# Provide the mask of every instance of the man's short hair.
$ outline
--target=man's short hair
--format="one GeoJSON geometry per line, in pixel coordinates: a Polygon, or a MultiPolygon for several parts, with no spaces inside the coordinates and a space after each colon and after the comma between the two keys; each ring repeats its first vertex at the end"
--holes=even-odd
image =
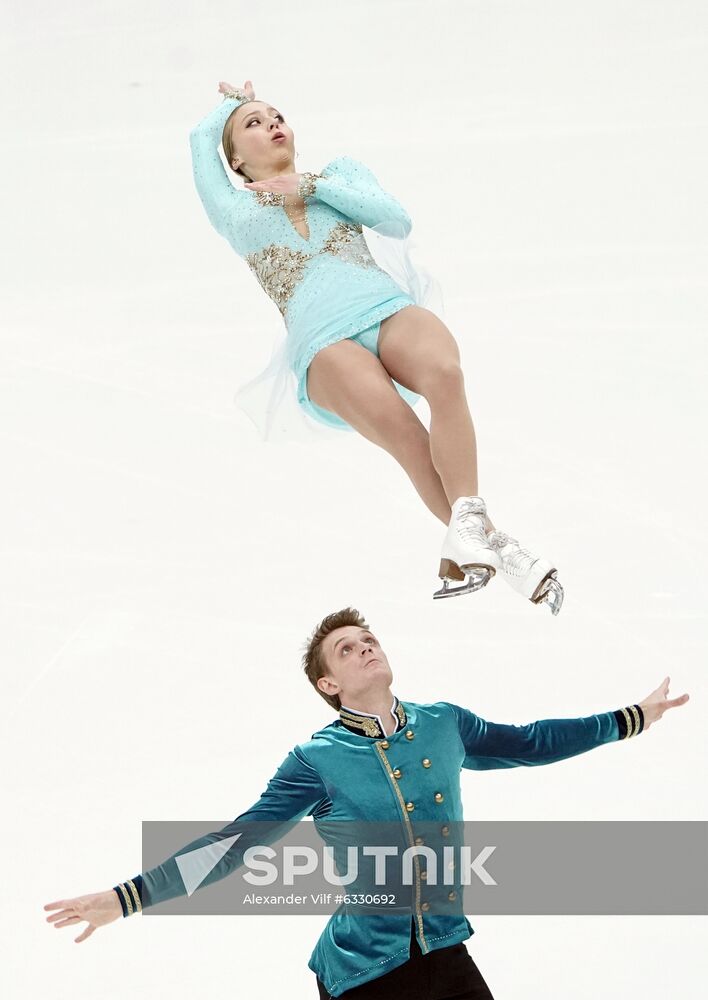
{"type": "Polygon", "coordinates": [[[342,705],[338,695],[329,695],[320,690],[317,684],[318,679],[327,673],[327,666],[322,645],[324,638],[338,628],[351,625],[363,628],[370,628],[357,608],[347,607],[328,615],[317,625],[307,641],[302,661],[306,676],[320,696],[324,698],[331,707],[338,711],[342,705]]]}

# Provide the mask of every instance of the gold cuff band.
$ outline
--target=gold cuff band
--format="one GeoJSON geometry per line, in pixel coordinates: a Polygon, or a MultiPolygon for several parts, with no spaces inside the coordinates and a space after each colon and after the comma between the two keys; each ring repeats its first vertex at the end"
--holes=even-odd
{"type": "Polygon", "coordinates": [[[125,884],[127,885],[130,890],[132,896],[135,904],[136,912],[141,912],[142,908],[142,905],[138,891],[133,881],[129,879],[125,884]]]}
{"type": "MultiPolygon", "coordinates": [[[[621,710],[625,718],[627,726],[627,732],[625,738],[630,738],[633,734],[633,724],[632,719],[629,714],[626,708],[622,707],[621,710]]],[[[638,718],[637,720],[637,726],[638,724],[638,718]]]]}
{"type": "Polygon", "coordinates": [[[125,887],[123,883],[119,883],[118,887],[122,894],[128,910],[128,914],[132,916],[133,908],[130,896],[125,887]]]}

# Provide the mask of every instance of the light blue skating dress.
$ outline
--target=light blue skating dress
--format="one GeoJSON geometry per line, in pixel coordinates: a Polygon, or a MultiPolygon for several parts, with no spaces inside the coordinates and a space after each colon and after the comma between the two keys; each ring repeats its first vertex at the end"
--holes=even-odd
{"type": "MultiPolygon", "coordinates": [[[[372,172],[362,163],[345,155],[333,159],[318,173],[305,172],[302,186],[309,239],[297,232],[284,207],[284,194],[234,187],[218,153],[225,121],[241,101],[227,97],[190,132],[194,179],[199,195],[213,226],[245,261],[284,317],[286,338],[266,369],[240,389],[235,398],[267,438],[276,411],[289,387],[303,411],[319,422],[338,429],[351,430],[351,425],[308,399],[307,369],[318,350],[344,338],[353,338],[376,355],[380,321],[407,306],[425,302],[420,277],[427,272],[415,271],[405,250],[400,251],[401,266],[396,280],[375,261],[364,237],[362,225],[403,245],[411,227],[411,219],[396,199],[381,188],[372,172]],[[258,403],[249,410],[245,404],[253,390],[269,384],[273,383],[268,397],[261,391],[258,403]]],[[[419,400],[419,395],[393,381],[398,393],[413,406],[419,400]]]]}

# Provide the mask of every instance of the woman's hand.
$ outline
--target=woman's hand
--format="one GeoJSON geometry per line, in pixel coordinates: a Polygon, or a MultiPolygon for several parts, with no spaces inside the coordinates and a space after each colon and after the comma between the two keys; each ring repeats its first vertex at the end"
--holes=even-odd
{"type": "Polygon", "coordinates": [[[296,194],[302,174],[298,173],[288,173],[257,181],[249,182],[244,182],[243,186],[249,189],[259,191],[268,191],[286,194],[296,194]]]}
{"type": "Polygon", "coordinates": [[[644,724],[643,731],[649,728],[652,723],[659,720],[667,709],[685,704],[689,699],[689,695],[686,693],[675,699],[667,699],[670,678],[667,676],[657,689],[650,694],[645,700],[639,703],[644,715],[644,724]]]}
{"type": "Polygon", "coordinates": [[[55,901],[44,906],[44,910],[60,909],[59,911],[46,918],[48,923],[54,923],[55,927],[71,926],[76,923],[84,920],[88,921],[88,925],[78,937],[74,939],[78,944],[88,938],[98,926],[102,926],[111,922],[122,916],[122,908],[116,892],[111,889],[106,891],[55,901]]]}
{"type": "Polygon", "coordinates": [[[218,89],[220,93],[225,94],[228,92],[233,92],[239,89],[243,90],[248,98],[255,99],[255,92],[253,88],[252,81],[246,80],[242,88],[235,87],[232,85],[223,81],[219,83],[219,87],[218,89]]]}

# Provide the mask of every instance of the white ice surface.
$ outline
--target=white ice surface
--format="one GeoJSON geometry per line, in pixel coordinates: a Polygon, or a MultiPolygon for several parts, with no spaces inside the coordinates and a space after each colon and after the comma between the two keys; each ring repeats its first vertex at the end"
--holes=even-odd
{"type": "MultiPolygon", "coordinates": [[[[77,949],[74,930],[45,924],[44,902],[108,887],[139,872],[142,819],[231,819],[254,802],[286,752],[333,717],[300,674],[301,643],[323,615],[348,603],[362,609],[381,637],[395,671],[394,691],[405,701],[451,700],[505,723],[602,711],[640,700],[669,674],[672,694],[689,691],[692,699],[639,739],[545,768],[462,774],[467,818],[706,820],[706,525],[705,438],[708,12],[699,0],[530,0],[526,2],[229,3],[5,1],[0,45],[2,284],[0,396],[0,594],[3,731],[3,996],[69,998],[317,996],[307,961],[325,917],[133,919],[102,928],[77,949]],[[351,433],[295,445],[263,445],[232,401],[233,390],[265,364],[282,319],[244,265],[210,227],[192,184],[188,129],[214,105],[220,78],[240,85],[248,76],[295,128],[301,171],[344,153],[363,159],[412,213],[416,237],[445,294],[445,320],[460,345],[480,452],[481,489],[496,523],[560,565],[568,599],[557,620],[496,583],[475,597],[433,602],[442,530],[390,456],[351,433]]],[[[706,979],[705,917],[493,917],[470,915],[476,933],[467,945],[498,999],[692,996],[706,979]]]]}

